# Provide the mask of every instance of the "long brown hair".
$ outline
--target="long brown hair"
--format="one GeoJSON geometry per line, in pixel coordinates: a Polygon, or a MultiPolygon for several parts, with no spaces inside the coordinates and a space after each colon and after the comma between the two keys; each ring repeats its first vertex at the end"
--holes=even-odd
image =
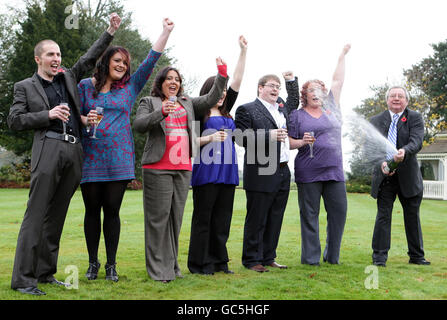
{"type": "Polygon", "coordinates": [[[93,97],[96,98],[101,90],[104,86],[106,82],[107,78],[109,74],[109,67],[111,58],[118,52],[124,56],[125,62],[127,65],[127,69],[124,75],[120,80],[114,81],[111,86],[111,90],[120,87],[128,82],[130,78],[130,64],[131,60],[129,52],[125,48],[118,46],[110,46],[106,51],[98,62],[96,66],[95,72],[93,76],[96,80],[95,87],[95,92],[93,93],[93,97]]]}
{"type": "MultiPolygon", "coordinates": [[[[200,96],[205,95],[210,92],[211,88],[212,88],[216,78],[216,76],[210,76],[204,83],[200,91],[200,96]]],[[[228,111],[227,106],[227,99],[226,97],[222,105],[218,107],[219,110],[223,116],[228,118],[232,118],[232,117],[228,111]]],[[[204,123],[209,118],[210,114],[210,108],[204,118],[204,123]]]]}

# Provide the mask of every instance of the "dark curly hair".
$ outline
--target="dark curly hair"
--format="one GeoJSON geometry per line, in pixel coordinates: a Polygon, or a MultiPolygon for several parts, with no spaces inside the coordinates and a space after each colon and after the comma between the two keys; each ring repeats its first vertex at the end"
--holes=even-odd
{"type": "Polygon", "coordinates": [[[312,80],[310,80],[304,83],[302,87],[301,94],[301,104],[303,108],[307,106],[307,100],[308,88],[310,84],[315,83],[316,83],[320,85],[323,92],[323,93],[327,94],[327,90],[323,81],[316,79],[312,80]]]}
{"type": "Polygon", "coordinates": [[[180,97],[183,93],[183,80],[179,71],[175,68],[171,66],[166,66],[158,72],[153,83],[153,86],[151,92],[151,96],[158,97],[159,97],[163,100],[168,97],[166,97],[163,93],[162,88],[163,83],[166,79],[169,72],[170,71],[175,71],[178,75],[180,79],[180,87],[177,94],[177,97],[180,97]]]}
{"type": "Polygon", "coordinates": [[[119,80],[112,82],[111,90],[115,89],[120,87],[129,81],[130,77],[130,66],[131,60],[129,52],[125,48],[118,46],[110,46],[105,52],[97,63],[95,72],[93,76],[96,80],[95,87],[95,92],[93,93],[93,97],[96,98],[101,90],[104,86],[106,82],[107,78],[109,74],[109,67],[111,58],[118,52],[124,56],[125,62],[123,62],[127,65],[127,69],[123,77],[119,80]]]}

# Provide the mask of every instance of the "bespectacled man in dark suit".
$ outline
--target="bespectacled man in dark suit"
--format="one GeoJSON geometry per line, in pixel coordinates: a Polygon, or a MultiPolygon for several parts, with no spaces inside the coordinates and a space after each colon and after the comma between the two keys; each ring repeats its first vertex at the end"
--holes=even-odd
{"type": "Polygon", "coordinates": [[[402,205],[408,247],[409,263],[421,265],[427,265],[431,264],[424,257],[423,241],[420,221],[419,210],[423,195],[423,182],[416,156],[422,147],[424,132],[424,122],[420,113],[407,108],[409,101],[409,94],[404,87],[396,86],[390,88],[386,95],[388,110],[371,118],[371,122],[396,148],[398,153],[390,156],[398,165],[396,170],[389,172],[386,161],[374,169],[371,194],[377,201],[378,210],[374,230],[372,242],[373,253],[372,257],[374,265],[385,267],[391,240],[391,219],[394,201],[397,195],[402,205]]]}
{"type": "Polygon", "coordinates": [[[290,74],[284,73],[288,97],[285,103],[279,98],[280,86],[280,79],[274,75],[267,75],[261,78],[258,83],[258,98],[254,101],[238,107],[236,111],[235,121],[236,127],[242,131],[242,139],[235,141],[243,145],[245,149],[243,179],[243,186],[246,192],[247,204],[247,211],[244,228],[243,249],[242,262],[245,267],[256,272],[264,272],[269,271],[265,266],[283,269],[288,267],[279,264],[275,261],[278,242],[284,213],[287,203],[290,187],[290,172],[287,164],[289,159],[289,143],[287,133],[288,114],[299,106],[299,90],[297,78],[290,74]]]}
{"type": "Polygon", "coordinates": [[[14,100],[8,116],[8,125],[13,130],[34,130],[31,163],[31,177],[29,197],[25,214],[18,237],[11,284],[11,288],[25,294],[44,295],[45,293],[37,288],[37,283],[49,283],[62,286],[66,284],[53,278],[56,272],[60,238],[70,201],[80,182],[82,165],[82,147],[80,143],[80,127],[87,125],[87,118],[80,115],[80,101],[76,85],[95,65],[96,61],[110,44],[121,22],[121,18],[114,12],[110,17],[110,26],[82,57],[69,69],[61,68],[61,53],[58,44],[51,40],[42,40],[35,47],[34,53],[38,71],[31,77],[14,84],[14,100]]]}

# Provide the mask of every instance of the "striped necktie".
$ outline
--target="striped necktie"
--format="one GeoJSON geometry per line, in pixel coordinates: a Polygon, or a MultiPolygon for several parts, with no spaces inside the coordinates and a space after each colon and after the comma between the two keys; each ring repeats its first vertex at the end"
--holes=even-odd
{"type": "MultiPolygon", "coordinates": [[[[398,114],[394,114],[393,117],[393,119],[390,125],[388,133],[388,139],[392,146],[393,145],[396,149],[397,139],[397,123],[399,116],[398,114]]],[[[389,148],[388,152],[387,153],[387,160],[391,160],[396,152],[393,150],[389,148]]]]}

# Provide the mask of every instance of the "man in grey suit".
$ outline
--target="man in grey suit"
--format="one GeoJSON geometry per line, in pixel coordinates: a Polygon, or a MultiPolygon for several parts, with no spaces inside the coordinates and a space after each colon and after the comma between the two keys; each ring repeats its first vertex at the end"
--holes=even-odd
{"type": "Polygon", "coordinates": [[[8,116],[8,125],[13,130],[34,130],[31,164],[31,179],[28,203],[18,238],[11,284],[11,288],[25,294],[44,295],[45,293],[37,288],[37,283],[49,283],[62,286],[67,285],[53,278],[57,268],[59,244],[66,215],[71,198],[80,182],[82,165],[82,147],[80,143],[80,127],[87,124],[87,117],[81,117],[77,84],[87,72],[93,68],[97,60],[113,40],[113,35],[120,25],[121,19],[115,12],[110,18],[110,27],[74,65],[70,70],[61,68],[61,54],[58,44],[51,40],[43,40],[36,45],[34,52],[38,70],[33,76],[15,84],[14,89],[14,100],[8,116]]]}
{"type": "Polygon", "coordinates": [[[394,145],[398,151],[393,157],[398,166],[395,171],[389,172],[386,168],[386,161],[376,168],[373,174],[371,196],[377,200],[378,211],[372,240],[373,258],[373,265],[385,267],[391,240],[391,219],[394,201],[398,195],[403,208],[404,221],[408,247],[409,263],[421,265],[427,265],[431,264],[424,257],[423,241],[419,214],[419,210],[423,194],[423,183],[416,156],[422,146],[424,134],[424,123],[422,117],[418,112],[408,109],[409,95],[404,87],[396,86],[390,88],[386,95],[388,110],[371,118],[371,123],[394,145]]]}

